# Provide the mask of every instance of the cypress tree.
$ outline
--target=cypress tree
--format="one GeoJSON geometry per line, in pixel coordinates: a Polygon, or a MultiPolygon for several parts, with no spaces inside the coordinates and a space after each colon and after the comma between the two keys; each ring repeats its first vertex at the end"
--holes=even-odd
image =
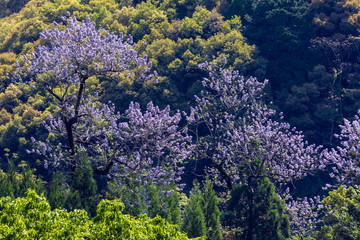
{"type": "Polygon", "coordinates": [[[47,188],[47,198],[52,209],[52,210],[56,209],[60,209],[65,207],[66,197],[66,187],[65,180],[61,173],[57,171],[52,177],[52,179],[47,188]]]}
{"type": "Polygon", "coordinates": [[[222,236],[221,237],[220,226],[220,219],[219,221],[220,212],[218,207],[218,203],[219,201],[213,188],[213,185],[209,179],[207,178],[204,185],[203,193],[204,205],[203,210],[206,228],[207,230],[206,235],[206,239],[209,240],[221,240],[222,236]]]}
{"type": "Polygon", "coordinates": [[[5,173],[1,170],[0,187],[0,197],[4,197],[9,196],[12,198],[20,197],[16,195],[20,191],[19,182],[16,176],[17,174],[14,165],[12,161],[10,161],[8,166],[8,170],[7,173],[5,173]]]}
{"type": "Polygon", "coordinates": [[[72,189],[70,187],[66,182],[65,178],[61,172],[58,172],[53,175],[52,180],[49,185],[47,189],[47,198],[49,202],[52,209],[65,209],[69,211],[72,211],[76,209],[83,209],[83,207],[81,203],[81,198],[78,190],[72,189]]]}
{"type": "Polygon", "coordinates": [[[45,191],[43,182],[39,178],[35,177],[33,168],[32,170],[24,160],[17,166],[21,168],[19,172],[14,164],[14,159],[17,160],[17,154],[14,154],[10,159],[8,151],[11,151],[7,149],[4,151],[8,152],[4,155],[8,158],[8,168],[7,172],[0,171],[0,197],[6,197],[8,196],[12,198],[25,197],[28,189],[33,189],[39,194],[45,191]]]}
{"type": "Polygon", "coordinates": [[[193,185],[194,185],[191,191],[189,201],[185,208],[184,213],[184,219],[182,227],[182,231],[187,233],[190,239],[191,238],[202,237],[206,235],[206,228],[204,216],[202,209],[203,203],[204,205],[204,200],[200,189],[199,184],[196,180],[194,180],[193,185]]]}
{"type": "Polygon", "coordinates": [[[236,230],[237,239],[270,240],[284,240],[290,236],[290,229],[289,218],[285,211],[285,203],[276,195],[273,184],[269,180],[268,178],[260,178],[252,184],[251,188],[246,185],[236,185],[231,192],[231,197],[227,203],[226,208],[222,215],[223,225],[224,225],[236,230]],[[248,200],[251,195],[253,200],[251,208],[248,200]],[[253,226],[250,233],[249,226],[253,226]]]}
{"type": "MultiPolygon", "coordinates": [[[[95,180],[93,177],[93,171],[91,166],[85,155],[81,159],[81,165],[78,165],[75,170],[73,178],[72,187],[78,192],[80,199],[82,207],[93,217],[96,213],[96,208],[99,201],[99,197],[97,193],[97,185],[95,180]]],[[[77,199],[77,196],[71,196],[75,199],[77,199]]]]}
{"type": "Polygon", "coordinates": [[[178,191],[174,191],[171,196],[167,199],[167,205],[168,203],[167,210],[166,219],[169,223],[173,224],[180,225],[181,221],[181,212],[179,206],[179,195],[178,191]]]}

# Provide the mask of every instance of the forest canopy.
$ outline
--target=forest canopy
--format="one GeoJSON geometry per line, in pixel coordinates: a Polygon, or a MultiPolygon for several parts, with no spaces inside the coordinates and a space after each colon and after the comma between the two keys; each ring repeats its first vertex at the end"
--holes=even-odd
{"type": "Polygon", "coordinates": [[[218,239],[358,239],[358,187],[360,176],[360,80],[358,72],[359,4],[355,1],[242,0],[182,1],[164,0],[46,0],[12,1],[0,0],[0,185],[2,234],[24,239],[36,235],[48,236],[47,229],[55,229],[61,222],[68,226],[68,232],[54,231],[56,240],[67,234],[77,237],[116,238],[128,234],[126,238],[140,239],[142,232],[147,238],[182,239],[193,238],[218,239]],[[118,232],[125,220],[133,227],[118,232]],[[19,218],[10,218],[8,211],[15,211],[19,218]],[[120,220],[111,226],[109,218],[120,220]],[[35,216],[41,220],[34,222],[30,218],[35,216]]]}

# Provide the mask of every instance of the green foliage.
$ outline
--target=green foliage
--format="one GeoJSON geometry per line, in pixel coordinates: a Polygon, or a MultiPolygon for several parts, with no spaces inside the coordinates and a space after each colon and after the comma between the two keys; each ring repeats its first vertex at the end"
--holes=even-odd
{"type": "Polygon", "coordinates": [[[70,212],[56,209],[52,211],[49,204],[43,196],[38,196],[33,190],[29,190],[26,198],[18,198],[13,200],[9,197],[0,199],[0,238],[5,239],[33,239],[37,238],[46,239],[125,239],[132,239],[136,240],[145,239],[174,239],[184,240],[188,239],[185,234],[181,233],[176,225],[171,225],[159,217],[151,219],[145,216],[145,215],[137,219],[121,213],[124,207],[122,203],[116,200],[111,201],[107,200],[101,201],[97,209],[97,215],[92,221],[88,216],[86,212],[82,210],[77,210],[70,212]]]}
{"type": "Polygon", "coordinates": [[[310,13],[308,1],[302,0],[260,0],[253,4],[252,12],[248,19],[248,23],[244,23],[245,27],[245,36],[260,49],[261,55],[268,60],[265,77],[269,80],[272,86],[276,88],[288,88],[293,85],[302,83],[306,80],[308,71],[316,59],[309,49],[310,44],[310,40],[313,36],[313,31],[311,27],[312,17],[310,13]]]}
{"type": "Polygon", "coordinates": [[[343,186],[341,186],[337,189],[329,192],[329,196],[325,198],[322,202],[325,212],[321,223],[324,224],[319,231],[316,232],[313,237],[317,240],[358,240],[360,235],[360,191],[358,187],[353,188],[353,187],[346,188],[343,186]]]}
{"type": "MultiPolygon", "coordinates": [[[[44,109],[44,103],[42,98],[35,95],[29,98],[28,95],[28,89],[22,86],[18,86],[13,84],[9,84],[0,95],[0,147],[10,149],[12,153],[17,153],[19,157],[18,159],[14,159],[14,165],[20,164],[20,160],[25,159],[30,168],[42,169],[36,163],[36,159],[25,152],[25,150],[31,148],[30,137],[36,135],[40,136],[43,134],[44,130],[41,123],[47,113],[39,111],[44,109]]],[[[0,149],[0,158],[3,158],[5,153],[0,149]]],[[[7,162],[4,158],[3,162],[7,162]]]]}
{"type": "MultiPolygon", "coordinates": [[[[96,205],[91,201],[85,202],[86,204],[84,206],[84,198],[80,195],[81,190],[72,188],[67,184],[63,173],[58,172],[53,175],[52,180],[49,184],[47,191],[47,197],[52,209],[65,209],[69,211],[72,211],[76,209],[86,209],[93,216],[96,210],[96,205]]],[[[91,196],[91,200],[94,198],[96,199],[99,196],[91,196]]]]}
{"type": "Polygon", "coordinates": [[[29,0],[0,0],[0,18],[2,18],[12,14],[21,10],[21,8],[25,6],[27,2],[31,1],[29,0]]]}
{"type": "MultiPolygon", "coordinates": [[[[72,188],[77,191],[81,201],[82,208],[86,210],[92,216],[94,216],[96,207],[99,201],[99,196],[97,193],[97,184],[93,177],[93,171],[91,166],[86,156],[82,156],[80,159],[80,163],[75,170],[72,182],[72,188]]],[[[74,207],[75,210],[78,207],[74,207]]]]}
{"type": "MultiPolygon", "coordinates": [[[[351,118],[360,107],[359,102],[354,99],[359,99],[359,88],[358,81],[359,63],[357,47],[359,44],[359,33],[360,5],[358,1],[348,0],[333,1],[335,0],[321,1],[316,0],[311,2],[310,6],[314,15],[313,20],[313,26],[317,36],[312,40],[314,51],[315,49],[321,58],[321,64],[325,67],[326,71],[332,75],[331,88],[327,96],[331,111],[336,113],[334,119],[337,125],[342,122],[342,118],[351,118]]],[[[334,135],[331,131],[330,136],[334,135]]]]}
{"type": "Polygon", "coordinates": [[[62,174],[59,172],[53,175],[51,180],[47,188],[47,198],[53,210],[54,209],[60,209],[65,208],[65,204],[68,193],[67,188],[65,184],[65,179],[62,174]]]}
{"type": "Polygon", "coordinates": [[[186,207],[185,206],[183,223],[181,229],[181,230],[187,233],[189,237],[201,237],[206,235],[206,228],[204,214],[202,208],[204,201],[202,193],[200,189],[199,183],[195,180],[194,179],[193,185],[194,185],[191,191],[189,200],[186,207]]]}
{"type": "Polygon", "coordinates": [[[167,221],[172,224],[179,225],[181,224],[181,218],[180,203],[179,192],[175,190],[167,200],[167,207],[165,208],[167,212],[167,213],[165,216],[167,221]]]}
{"type": "Polygon", "coordinates": [[[123,211],[125,213],[134,216],[140,216],[145,213],[150,217],[160,216],[168,221],[169,223],[179,225],[181,220],[181,214],[179,204],[179,194],[174,183],[169,185],[164,189],[157,185],[153,185],[150,181],[147,185],[142,185],[137,181],[127,178],[122,181],[114,180],[108,183],[108,190],[106,194],[108,199],[119,199],[125,203],[123,211]],[[159,194],[159,190],[173,191],[169,197],[164,194],[159,194]]]}
{"type": "Polygon", "coordinates": [[[212,10],[218,5],[220,1],[218,0],[179,0],[181,1],[175,0],[168,0],[164,1],[160,0],[152,0],[146,2],[150,2],[160,9],[165,11],[170,19],[184,19],[185,17],[189,17],[196,11],[196,7],[198,6],[202,6],[211,11],[212,10]]]}
{"type": "Polygon", "coordinates": [[[350,0],[329,0],[325,1],[315,0],[311,2],[311,7],[314,14],[314,18],[313,22],[318,36],[327,37],[337,35],[336,38],[342,38],[339,34],[346,36],[352,35],[356,37],[359,33],[359,25],[358,25],[360,14],[360,6],[358,1],[350,0]]]}
{"type": "MultiPolygon", "coordinates": [[[[9,162],[8,169],[6,173],[0,170],[0,197],[4,197],[9,196],[13,198],[20,197],[25,197],[26,193],[29,188],[35,189],[37,193],[41,193],[45,191],[44,187],[44,183],[34,175],[34,170],[30,169],[27,163],[23,161],[17,166],[22,169],[17,172],[13,163],[14,159],[18,157],[15,153],[10,159],[9,153],[6,153],[9,162]]],[[[8,148],[6,152],[9,152],[8,148]]]]}
{"type": "MultiPolygon", "coordinates": [[[[186,111],[189,102],[193,100],[193,95],[199,92],[201,85],[201,80],[204,75],[198,68],[198,64],[207,61],[212,61],[214,56],[219,58],[228,57],[229,65],[240,70],[243,74],[255,73],[259,76],[263,76],[264,59],[257,59],[257,53],[254,46],[248,44],[240,32],[241,22],[239,17],[224,23],[223,17],[216,11],[210,11],[203,7],[196,7],[192,13],[182,19],[172,20],[168,13],[169,7],[178,3],[155,1],[149,1],[140,3],[136,8],[124,8],[115,13],[116,19],[107,16],[107,26],[110,26],[111,21],[117,21],[125,31],[126,34],[132,34],[137,42],[147,42],[146,46],[140,43],[137,48],[142,53],[148,55],[153,64],[153,68],[158,72],[161,79],[159,83],[149,82],[141,86],[129,81],[117,84],[106,81],[101,82],[104,91],[102,101],[111,100],[122,109],[126,108],[131,99],[145,104],[150,100],[160,106],[171,105],[186,111]]],[[[119,31],[111,27],[111,31],[119,31]]]]}
{"type": "Polygon", "coordinates": [[[256,240],[285,239],[290,236],[290,225],[289,218],[285,211],[285,203],[279,198],[275,192],[273,184],[266,178],[260,178],[250,187],[246,185],[236,185],[231,192],[231,196],[226,205],[226,209],[222,215],[222,219],[223,225],[232,228],[238,239],[244,239],[248,236],[249,226],[253,226],[252,235],[252,239],[256,240]],[[252,213],[250,207],[249,196],[253,196],[253,200],[252,213]]]}
{"type": "Polygon", "coordinates": [[[203,197],[204,203],[203,210],[205,222],[206,230],[206,239],[209,240],[218,240],[222,239],[221,233],[220,230],[220,219],[219,221],[220,212],[218,206],[219,201],[213,188],[213,185],[209,179],[207,178],[204,184],[203,193],[203,197]]]}
{"type": "Polygon", "coordinates": [[[236,16],[241,16],[241,18],[243,18],[248,14],[251,12],[251,5],[252,1],[250,0],[231,0],[227,1],[230,2],[229,7],[225,14],[226,17],[230,19],[231,17],[236,16]]]}
{"type": "Polygon", "coordinates": [[[85,211],[77,211],[70,213],[68,213],[62,210],[56,210],[52,212],[49,204],[43,196],[38,196],[32,189],[28,193],[26,198],[18,198],[13,200],[9,197],[5,198],[1,198],[0,203],[0,237],[4,239],[31,239],[39,237],[46,239],[65,239],[71,236],[75,239],[84,236],[89,235],[89,228],[87,215],[85,211]]]}
{"type": "Polygon", "coordinates": [[[64,173],[58,172],[53,175],[51,180],[48,185],[47,189],[47,198],[52,209],[65,209],[69,211],[72,211],[76,209],[83,209],[87,211],[90,216],[95,216],[96,212],[96,206],[100,200],[100,196],[97,192],[97,184],[93,177],[93,173],[91,167],[87,161],[84,155],[81,159],[80,163],[75,170],[74,176],[72,180],[72,184],[69,186],[67,183],[66,178],[64,173]]]}
{"type": "Polygon", "coordinates": [[[150,42],[156,39],[160,39],[164,38],[167,28],[169,28],[170,24],[167,17],[163,11],[159,10],[152,4],[143,2],[138,6],[137,10],[133,16],[132,20],[129,25],[128,33],[131,33],[135,41],[144,40],[147,42],[150,42]]]}
{"type": "Polygon", "coordinates": [[[323,65],[318,65],[307,75],[310,82],[297,86],[293,86],[291,87],[288,95],[284,98],[282,106],[288,117],[288,121],[298,128],[302,130],[305,136],[312,141],[319,143],[326,141],[326,144],[330,144],[328,140],[333,138],[334,130],[334,126],[340,124],[339,120],[342,119],[339,111],[336,111],[336,101],[331,97],[332,93],[334,77],[333,74],[329,73],[323,65]]]}

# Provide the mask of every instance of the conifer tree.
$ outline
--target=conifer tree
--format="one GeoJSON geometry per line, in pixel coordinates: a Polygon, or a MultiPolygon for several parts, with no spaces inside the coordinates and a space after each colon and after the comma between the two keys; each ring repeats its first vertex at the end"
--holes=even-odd
{"type": "Polygon", "coordinates": [[[65,178],[61,172],[58,172],[53,175],[52,180],[49,184],[49,185],[47,189],[47,197],[49,202],[52,209],[65,209],[71,211],[75,210],[76,209],[83,209],[81,202],[80,192],[74,189],[70,189],[70,186],[66,183],[66,179],[65,178]]]}
{"type": "Polygon", "coordinates": [[[273,185],[268,178],[261,178],[257,181],[253,182],[252,186],[242,185],[236,185],[231,192],[231,197],[222,216],[223,222],[224,225],[236,230],[237,239],[268,240],[275,240],[285,239],[290,236],[290,227],[289,218],[285,211],[285,203],[277,196],[273,185]],[[248,201],[252,198],[252,202],[248,201]]]}
{"type": "Polygon", "coordinates": [[[57,172],[52,176],[52,180],[50,181],[48,186],[47,189],[47,198],[52,209],[57,209],[64,208],[66,199],[66,188],[65,183],[64,185],[65,180],[61,173],[57,172]]]}
{"type": "Polygon", "coordinates": [[[97,194],[97,185],[95,180],[93,177],[93,170],[86,157],[81,160],[81,164],[75,170],[74,178],[73,179],[72,186],[75,190],[79,192],[82,207],[91,215],[94,216],[96,213],[96,207],[99,201],[99,197],[97,194]]]}
{"type": "Polygon", "coordinates": [[[204,185],[203,193],[204,205],[203,210],[206,228],[207,230],[206,235],[206,239],[209,240],[219,240],[223,237],[221,237],[220,226],[220,219],[219,221],[220,212],[218,206],[218,202],[219,202],[215,191],[214,191],[212,182],[207,178],[204,185]]]}
{"type": "Polygon", "coordinates": [[[202,209],[202,208],[204,201],[200,188],[199,184],[196,179],[195,181],[194,179],[193,185],[194,185],[191,191],[189,201],[184,211],[184,218],[182,227],[182,231],[187,233],[188,237],[192,238],[205,236],[206,232],[206,228],[204,216],[202,209]]]}
{"type": "Polygon", "coordinates": [[[10,158],[10,150],[5,148],[5,157],[7,158],[8,166],[7,172],[0,170],[0,197],[6,197],[8,196],[12,198],[22,197],[26,196],[28,189],[33,189],[39,194],[45,191],[44,186],[42,181],[34,176],[34,170],[30,168],[28,164],[24,161],[21,161],[17,168],[14,163],[18,157],[14,152],[10,158]]]}
{"type": "Polygon", "coordinates": [[[180,225],[181,221],[181,212],[179,206],[179,195],[178,191],[174,191],[171,196],[167,199],[167,207],[168,211],[166,215],[166,219],[169,223],[173,224],[180,225]]]}
{"type": "Polygon", "coordinates": [[[67,194],[65,204],[65,209],[69,211],[73,211],[77,209],[84,209],[81,203],[81,197],[79,191],[75,190],[75,191],[71,189],[67,189],[67,194]]]}

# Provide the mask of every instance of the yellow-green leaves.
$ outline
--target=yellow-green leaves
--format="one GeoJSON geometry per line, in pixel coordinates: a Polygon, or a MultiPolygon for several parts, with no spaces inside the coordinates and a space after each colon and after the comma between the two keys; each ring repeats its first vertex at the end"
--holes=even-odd
{"type": "Polygon", "coordinates": [[[170,224],[160,217],[151,219],[144,215],[138,219],[122,213],[124,206],[119,200],[103,200],[98,206],[97,215],[94,219],[90,219],[84,210],[77,210],[70,212],[58,209],[51,211],[50,205],[43,196],[38,196],[34,190],[29,190],[26,198],[18,198],[14,200],[9,197],[0,199],[0,239],[99,239],[125,239],[129,240],[154,239],[184,240],[188,239],[186,235],[180,232],[178,226],[170,224]]]}

